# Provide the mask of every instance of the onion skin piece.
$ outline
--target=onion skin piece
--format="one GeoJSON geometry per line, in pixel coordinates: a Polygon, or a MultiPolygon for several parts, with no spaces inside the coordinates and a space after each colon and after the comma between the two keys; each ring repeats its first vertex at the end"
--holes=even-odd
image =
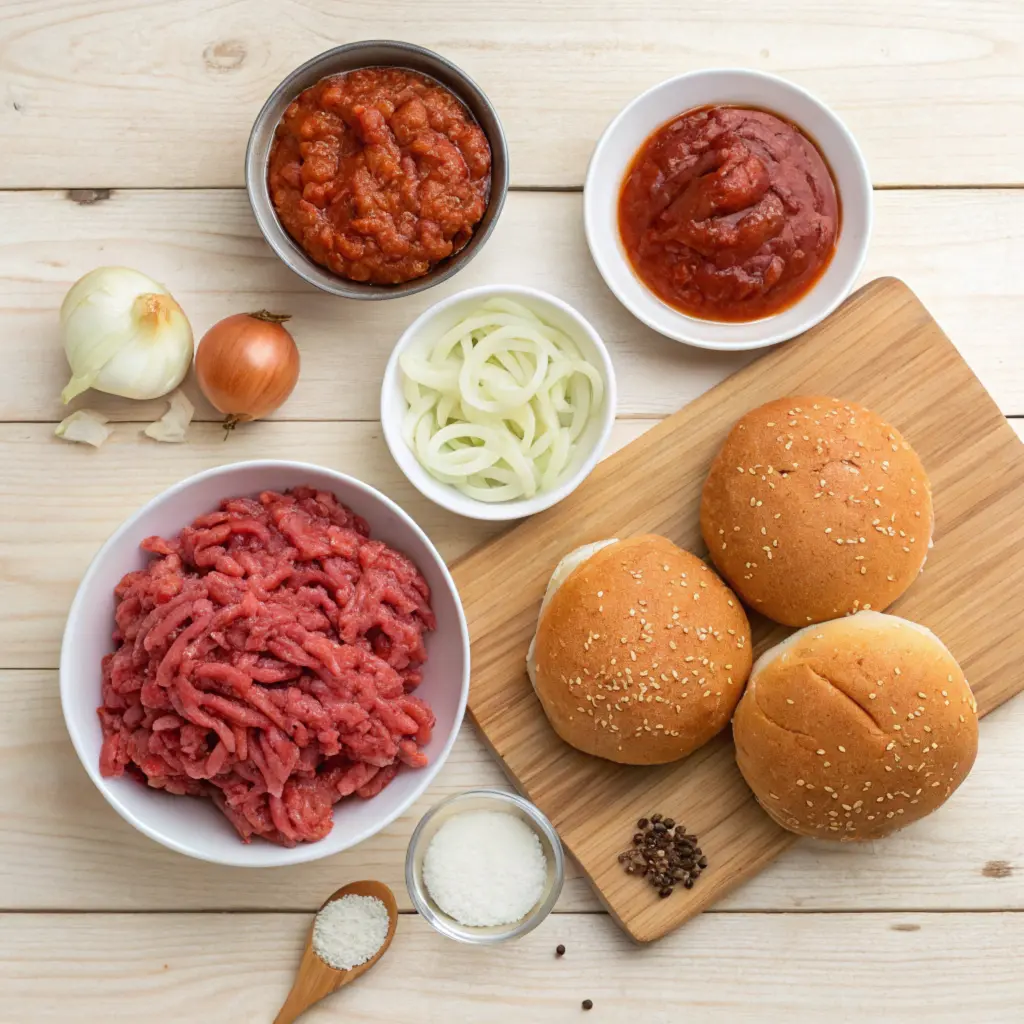
{"type": "Polygon", "coordinates": [[[56,428],[54,433],[58,437],[70,442],[86,443],[97,449],[105,442],[112,432],[112,428],[107,425],[108,417],[89,409],[81,409],[74,412],[64,419],[56,428]]]}
{"type": "Polygon", "coordinates": [[[300,364],[299,352],[291,335],[281,324],[290,317],[260,311],[232,315],[220,321],[208,330],[200,342],[195,359],[196,378],[202,392],[218,411],[225,414],[224,426],[229,430],[239,423],[258,420],[278,409],[290,395],[298,379],[300,364]]]}

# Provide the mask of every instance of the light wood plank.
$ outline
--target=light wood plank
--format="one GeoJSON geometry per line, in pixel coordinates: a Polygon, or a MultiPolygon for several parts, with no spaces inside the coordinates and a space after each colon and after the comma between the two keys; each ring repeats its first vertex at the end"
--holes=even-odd
{"type": "MultiPolygon", "coordinates": [[[[402,916],[392,948],[365,978],[313,1008],[302,1020],[314,1024],[344,1020],[380,1024],[446,1024],[450,1022],[554,1024],[578,1017],[582,998],[592,999],[594,1021],[642,1020],[663,1024],[682,1018],[708,1024],[790,1024],[794,1019],[887,1024],[1018,1024],[1022,995],[1018,951],[1024,940],[1024,914],[706,915],[653,947],[635,948],[601,915],[573,915],[550,918],[519,943],[491,948],[455,947],[416,916],[402,916]],[[564,959],[553,956],[559,941],[568,948],[564,959]]],[[[23,1022],[122,1022],[269,1021],[287,993],[309,919],[305,914],[249,915],[10,915],[0,920],[0,985],[4,995],[3,1020],[23,1022]]]]}
{"type": "MultiPolygon", "coordinates": [[[[0,349],[4,356],[0,387],[0,420],[59,420],[66,412],[58,398],[68,375],[59,339],[56,311],[72,281],[96,265],[121,263],[141,268],[169,286],[190,315],[198,337],[218,318],[241,309],[267,307],[296,314],[291,325],[303,353],[302,377],[292,398],[277,415],[287,419],[378,419],[380,379],[393,343],[418,313],[447,294],[478,283],[510,282],[538,286],[565,298],[591,319],[609,345],[619,378],[619,415],[667,415],[750,361],[752,354],[706,352],[665,339],[636,321],[605,288],[592,262],[583,237],[580,195],[513,193],[491,242],[459,278],[419,296],[379,303],[345,301],[316,292],[290,273],[259,237],[243,192],[216,191],[116,192],[107,200],[83,207],[59,193],[0,194],[0,349]]],[[[1019,325],[1024,319],[1024,190],[876,192],[876,228],[863,281],[886,274],[901,277],[911,285],[956,344],[1006,414],[1024,414],[1024,364],[1019,351],[1019,325]]],[[[165,402],[137,403],[90,393],[77,400],[122,419],[152,420],[164,412],[165,402]]],[[[198,415],[218,418],[204,402],[198,415]]]]}
{"type": "Polygon", "coordinates": [[[652,0],[639,9],[629,0],[519,0],[496,7],[463,0],[392,0],[383,14],[375,0],[313,0],[282,6],[272,0],[249,0],[242,11],[232,0],[181,0],[175,3],[36,0],[5,5],[0,132],[6,143],[0,181],[5,187],[228,186],[242,183],[244,146],[253,119],[270,91],[301,61],[342,41],[394,35],[437,49],[473,75],[496,104],[510,140],[513,181],[519,185],[580,185],[593,143],[615,113],[639,92],[672,75],[704,67],[741,66],[777,71],[815,92],[845,119],[865,149],[876,182],[884,184],[999,184],[1024,182],[1024,137],[1012,128],[1024,122],[1024,25],[1017,0],[871,0],[853,5],[841,0],[741,0],[725,5],[702,0],[681,10],[673,0],[652,0]]]}
{"type": "MultiPolygon", "coordinates": [[[[471,724],[464,726],[451,756],[427,794],[409,812],[382,833],[354,849],[323,861],[282,870],[239,871],[191,860],[158,846],[121,820],[102,798],[82,769],[67,738],[60,712],[56,671],[0,671],[0,815],[4,850],[0,862],[0,910],[313,910],[337,886],[362,877],[378,878],[393,888],[403,910],[411,908],[403,883],[405,850],[414,825],[428,808],[447,795],[479,786],[509,786],[471,724]]],[[[1024,910],[1024,818],[1018,813],[1024,784],[1024,700],[1018,699],[988,716],[982,725],[979,758],[966,784],[940,812],[882,843],[838,848],[802,840],[759,875],[718,904],[715,910],[1024,910]]],[[[597,911],[600,905],[572,863],[559,911],[597,911]]]]}
{"type": "MultiPolygon", "coordinates": [[[[4,475],[0,506],[0,667],[56,667],[65,615],[82,574],[99,547],[129,513],[177,481],[209,467],[250,459],[275,458],[308,461],[350,473],[385,492],[411,514],[449,562],[502,530],[501,525],[470,521],[440,508],[420,495],[405,478],[387,451],[379,425],[365,422],[270,422],[245,425],[225,440],[223,430],[215,423],[193,423],[185,445],[158,444],[143,436],[140,424],[120,424],[100,451],[56,439],[50,424],[0,424],[0,462],[4,475]]],[[[609,454],[654,424],[648,420],[629,420],[616,423],[609,454]]]]}

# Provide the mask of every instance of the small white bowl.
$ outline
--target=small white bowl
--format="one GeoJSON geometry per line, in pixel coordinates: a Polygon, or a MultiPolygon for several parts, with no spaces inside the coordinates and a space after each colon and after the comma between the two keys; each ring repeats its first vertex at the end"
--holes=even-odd
{"type": "Polygon", "coordinates": [[[625,307],[649,327],[670,338],[703,348],[718,350],[750,350],[769,346],[799,335],[825,318],[849,295],[866,258],[873,217],[871,179],[863,156],[851,132],[829,108],[801,87],[768,73],[741,69],[713,69],[685,74],[661,83],[636,98],[617,115],[599,139],[588,168],[584,192],[585,229],[590,251],[605,282],[625,307]],[[618,203],[623,180],[637,151],[654,131],[683,112],[707,105],[749,106],[765,109],[793,122],[810,136],[824,155],[836,181],[841,207],[841,226],[836,251],[827,270],[804,297],[778,314],[747,323],[723,323],[692,318],[667,305],[643,284],[635,274],[622,245],[618,224],[618,203]]]}
{"type": "Polygon", "coordinates": [[[417,912],[442,935],[468,944],[489,945],[519,938],[536,928],[548,915],[556,904],[564,882],[564,855],[558,834],[547,818],[536,806],[517,794],[499,789],[478,789],[456,794],[442,801],[425,814],[414,831],[407,850],[405,873],[407,890],[417,912]],[[433,899],[423,879],[423,861],[431,840],[442,825],[453,817],[468,811],[494,811],[514,814],[531,827],[539,839],[547,864],[547,878],[543,893],[532,909],[520,920],[511,924],[487,927],[464,925],[444,912],[433,899]]]}
{"type": "Polygon", "coordinates": [[[499,521],[519,519],[549,508],[574,491],[599,461],[614,423],[616,404],[616,387],[614,371],[606,346],[592,325],[570,305],[548,293],[525,286],[502,285],[476,287],[452,295],[426,310],[403,333],[394,348],[385,370],[381,398],[381,419],[384,437],[395,460],[411,483],[427,498],[450,511],[476,520],[499,521]],[[432,476],[420,463],[402,436],[402,424],[408,408],[402,389],[401,354],[412,345],[426,343],[438,338],[479,305],[494,297],[508,298],[521,303],[553,326],[565,332],[579,347],[583,356],[599,370],[604,382],[605,392],[601,408],[594,413],[578,442],[570,472],[556,488],[536,494],[533,498],[496,503],[480,502],[432,476]]]}
{"type": "Polygon", "coordinates": [[[154,498],[119,527],[95,557],[80,584],[69,613],[61,650],[60,689],[65,722],[80,761],[108,803],[130,824],[164,846],[201,860],[242,867],[268,867],[309,862],[341,852],[379,832],[404,812],[423,794],[447,758],[463,718],[471,675],[468,630],[457,590],[439,553],[416,523],[389,498],[352,477],[319,466],[289,461],[251,461],[214,468],[188,478],[154,498]],[[146,787],[128,775],[106,779],[98,771],[102,734],[96,710],[101,702],[101,658],[110,651],[114,619],[114,587],[126,573],[143,567],[151,559],[138,546],[149,535],[173,536],[199,515],[213,510],[226,498],[307,484],[331,493],[368,522],[372,536],[409,555],[430,585],[438,628],[426,638],[428,657],[417,693],[432,707],[437,719],[432,739],[424,749],[430,764],[417,770],[403,768],[381,793],[369,800],[347,799],[335,805],[333,830],[321,841],[284,848],[258,838],[246,845],[210,800],[177,796],[146,787]]]}

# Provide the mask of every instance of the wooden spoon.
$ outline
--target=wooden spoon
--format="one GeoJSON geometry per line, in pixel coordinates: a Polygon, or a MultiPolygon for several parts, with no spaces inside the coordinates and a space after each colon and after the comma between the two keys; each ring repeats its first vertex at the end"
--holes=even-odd
{"type": "Polygon", "coordinates": [[[396,930],[398,909],[394,894],[388,886],[378,881],[366,880],[351,883],[335,891],[320,908],[346,895],[357,895],[373,897],[385,904],[389,919],[387,934],[379,950],[367,961],[348,970],[338,970],[329,966],[315,952],[312,945],[313,929],[311,925],[306,945],[293,987],[273,1024],[290,1024],[311,1006],[336,990],[350,983],[374,966],[388,948],[396,930]]]}

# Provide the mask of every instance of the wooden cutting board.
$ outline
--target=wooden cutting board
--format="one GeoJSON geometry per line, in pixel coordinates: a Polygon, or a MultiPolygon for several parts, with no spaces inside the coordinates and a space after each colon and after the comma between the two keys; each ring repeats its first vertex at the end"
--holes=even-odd
{"type": "MultiPolygon", "coordinates": [[[[761,812],[736,768],[729,731],[679,763],[651,768],[620,766],[579,753],[554,735],[526,677],[524,661],[547,580],[562,555],[584,543],[645,532],[659,533],[704,556],[698,521],[699,495],[710,461],[731,426],[745,411],[776,397],[819,392],[861,402],[893,422],[917,449],[932,479],[936,519],[935,542],[923,575],[891,610],[933,628],[962,664],[984,715],[1024,687],[1024,447],[973,373],[913,293],[897,279],[879,279],[860,290],[821,326],[760,358],[601,463],[575,494],[461,559],[453,571],[466,611],[472,643],[471,715],[516,786],[548,816],[615,919],[637,942],[656,940],[754,874],[795,840],[761,812]],[[637,818],[659,809],[698,834],[710,865],[695,887],[663,900],[639,878],[625,875],[615,856],[629,845],[637,818]]],[[[754,615],[752,623],[757,652],[791,632],[754,615]]]]}

